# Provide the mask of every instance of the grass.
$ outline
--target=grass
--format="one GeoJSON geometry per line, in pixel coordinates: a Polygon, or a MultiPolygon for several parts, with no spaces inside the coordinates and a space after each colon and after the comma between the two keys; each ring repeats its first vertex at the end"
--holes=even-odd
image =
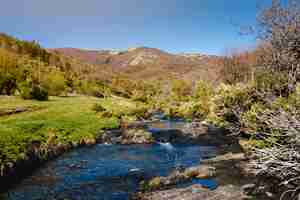
{"type": "Polygon", "coordinates": [[[30,100],[23,100],[17,97],[0,97],[0,109],[12,109],[22,107],[31,107],[40,108],[33,111],[10,115],[2,116],[0,118],[0,165],[10,162],[13,162],[23,157],[27,149],[32,142],[38,141],[45,145],[50,142],[56,144],[60,143],[62,144],[71,142],[73,143],[77,143],[82,139],[95,139],[101,132],[100,130],[104,128],[112,128],[118,126],[118,120],[115,118],[106,118],[92,110],[93,106],[101,100],[94,97],[51,97],[48,101],[42,102],[30,100]]]}

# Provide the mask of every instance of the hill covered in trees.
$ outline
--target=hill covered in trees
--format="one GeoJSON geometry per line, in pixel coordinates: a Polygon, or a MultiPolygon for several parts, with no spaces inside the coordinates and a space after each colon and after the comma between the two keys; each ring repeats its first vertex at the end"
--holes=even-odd
{"type": "Polygon", "coordinates": [[[137,90],[145,89],[146,85],[153,85],[150,87],[161,87],[157,85],[164,85],[168,88],[174,80],[186,80],[189,84],[201,79],[215,83],[219,81],[221,68],[216,63],[216,57],[197,54],[185,54],[177,55],[168,53],[158,49],[144,47],[134,48],[119,52],[102,50],[103,51],[93,51],[69,48],[57,49],[44,49],[35,41],[25,41],[14,38],[5,34],[0,34],[0,68],[1,72],[0,79],[0,94],[21,94],[25,99],[32,98],[34,91],[46,91],[51,95],[64,95],[72,93],[77,93],[98,96],[104,96],[108,93],[115,93],[127,96],[137,90]],[[154,80],[151,84],[149,80],[154,80]]]}

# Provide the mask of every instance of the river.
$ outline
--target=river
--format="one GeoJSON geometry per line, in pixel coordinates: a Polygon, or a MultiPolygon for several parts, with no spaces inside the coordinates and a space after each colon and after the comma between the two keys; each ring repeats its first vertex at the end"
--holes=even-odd
{"type": "MultiPolygon", "coordinates": [[[[172,172],[175,168],[182,167],[189,167],[201,164],[201,159],[214,157],[217,151],[216,147],[194,144],[182,144],[156,143],[154,144],[132,145],[119,145],[101,144],[91,147],[80,148],[71,152],[65,154],[57,159],[47,163],[8,191],[4,196],[10,200],[45,200],[49,199],[96,200],[125,200],[130,198],[130,195],[138,190],[140,181],[156,176],[165,176],[172,172]]],[[[153,131],[157,132],[158,129],[173,129],[184,125],[183,121],[176,121],[172,122],[167,120],[150,124],[149,131],[153,131]]],[[[214,180],[207,180],[210,183],[214,180]]]]}

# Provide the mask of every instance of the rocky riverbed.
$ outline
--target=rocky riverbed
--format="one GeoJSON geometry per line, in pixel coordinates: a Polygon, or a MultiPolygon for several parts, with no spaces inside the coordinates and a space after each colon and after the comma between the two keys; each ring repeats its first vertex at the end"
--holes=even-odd
{"type": "MultiPolygon", "coordinates": [[[[96,141],[92,141],[89,148],[83,148],[67,153],[38,170],[6,193],[1,195],[12,200],[24,199],[123,199],[218,199],[245,199],[252,192],[255,179],[248,174],[246,164],[247,160],[237,139],[229,136],[222,129],[218,129],[203,122],[197,122],[187,123],[183,121],[172,121],[167,120],[152,122],[138,122],[119,129],[105,130],[104,134],[96,141]],[[101,144],[93,146],[97,142],[101,144]]],[[[87,145],[88,140],[81,143],[87,145]]]]}
{"type": "Polygon", "coordinates": [[[162,177],[155,177],[149,180],[140,182],[139,192],[132,196],[133,199],[149,200],[152,199],[156,200],[165,199],[213,199],[217,200],[242,199],[252,199],[251,195],[256,195],[255,199],[275,199],[274,195],[266,190],[262,190],[258,194],[254,192],[257,181],[248,166],[248,160],[244,152],[245,145],[235,137],[230,137],[224,130],[211,126],[204,122],[194,122],[190,123],[185,123],[175,126],[157,123],[153,126],[149,123],[138,123],[131,125],[129,129],[123,130],[109,130],[104,134],[103,139],[106,142],[121,144],[131,144],[152,143],[161,142],[170,144],[173,143],[189,143],[207,145],[213,145],[217,147],[217,155],[212,158],[208,158],[202,157],[201,163],[196,166],[188,168],[183,168],[175,169],[166,176],[162,177]],[[211,183],[209,180],[213,180],[211,183]]]}

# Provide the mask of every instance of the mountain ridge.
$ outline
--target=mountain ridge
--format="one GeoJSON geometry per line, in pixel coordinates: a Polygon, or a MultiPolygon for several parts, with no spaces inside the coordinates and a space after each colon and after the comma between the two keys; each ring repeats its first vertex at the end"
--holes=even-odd
{"type": "Polygon", "coordinates": [[[174,54],[157,48],[145,47],[136,47],[125,50],[94,50],[75,48],[62,48],[46,49],[51,52],[56,52],[65,56],[77,59],[82,62],[95,65],[99,67],[104,66],[107,68],[111,68],[113,71],[125,74],[130,78],[139,79],[153,79],[176,78],[192,80],[201,79],[214,82],[218,81],[220,71],[220,67],[215,64],[218,57],[199,53],[186,53],[174,54]]]}

